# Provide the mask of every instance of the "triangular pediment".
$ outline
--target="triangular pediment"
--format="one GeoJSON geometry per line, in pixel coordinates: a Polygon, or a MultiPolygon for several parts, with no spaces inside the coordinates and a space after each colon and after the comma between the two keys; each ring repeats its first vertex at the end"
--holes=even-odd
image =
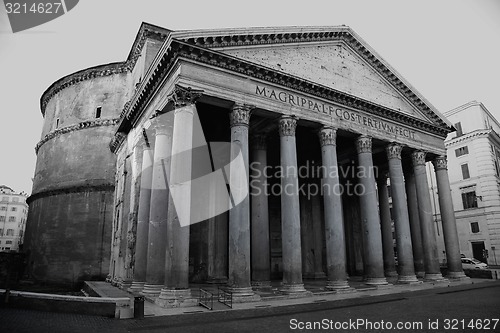
{"type": "Polygon", "coordinates": [[[271,68],[277,71],[293,75],[348,94],[414,117],[425,121],[432,122],[413,105],[379,73],[362,58],[342,42],[327,42],[325,43],[306,43],[291,45],[273,45],[265,47],[239,47],[223,50],[224,53],[271,68]]]}

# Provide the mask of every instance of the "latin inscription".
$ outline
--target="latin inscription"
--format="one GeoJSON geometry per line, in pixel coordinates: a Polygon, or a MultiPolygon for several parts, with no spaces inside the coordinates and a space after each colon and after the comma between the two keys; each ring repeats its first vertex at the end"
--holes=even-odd
{"type": "Polygon", "coordinates": [[[283,91],[277,91],[264,87],[256,86],[255,94],[264,97],[306,109],[314,112],[321,113],[360,125],[362,126],[371,128],[391,134],[402,136],[406,138],[415,139],[415,131],[410,130],[396,125],[390,124],[376,117],[366,116],[353,111],[351,111],[336,107],[332,105],[319,102],[283,91]]]}

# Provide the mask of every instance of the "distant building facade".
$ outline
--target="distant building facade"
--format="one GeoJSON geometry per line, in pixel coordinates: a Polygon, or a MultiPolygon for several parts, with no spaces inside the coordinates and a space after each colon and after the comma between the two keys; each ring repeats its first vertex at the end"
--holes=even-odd
{"type": "MultiPolygon", "coordinates": [[[[456,132],[449,134],[445,142],[447,152],[449,176],[460,244],[461,253],[467,257],[475,258],[491,265],[500,265],[500,124],[482,103],[473,101],[443,113],[454,125],[456,132]]],[[[433,205],[434,218],[440,251],[440,259],[444,260],[445,250],[441,227],[439,206],[437,198],[436,180],[432,173],[427,173],[431,176],[429,183],[433,205]]]]}
{"type": "Polygon", "coordinates": [[[23,193],[17,193],[10,188],[4,185],[0,185],[0,251],[4,252],[11,251],[18,251],[23,242],[28,210],[28,206],[26,202],[27,195],[23,193]]]}

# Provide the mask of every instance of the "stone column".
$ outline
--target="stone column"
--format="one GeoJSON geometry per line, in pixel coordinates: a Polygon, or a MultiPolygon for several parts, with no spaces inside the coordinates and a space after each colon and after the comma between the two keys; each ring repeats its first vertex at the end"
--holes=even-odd
{"type": "Polygon", "coordinates": [[[269,227],[268,197],[267,178],[265,171],[267,164],[267,156],[266,137],[263,135],[254,136],[251,144],[253,161],[251,171],[251,182],[250,186],[252,199],[251,202],[251,242],[252,274],[252,284],[256,287],[270,287],[270,250],[269,227]]]}
{"type": "Polygon", "coordinates": [[[356,145],[358,156],[359,170],[359,183],[362,189],[362,193],[360,196],[360,204],[364,251],[365,283],[371,285],[386,285],[387,283],[384,273],[382,239],[380,225],[380,219],[378,209],[372,153],[372,139],[368,136],[360,136],[356,141],[356,145]]]}
{"type": "Polygon", "coordinates": [[[139,149],[143,149],[142,160],[139,198],[138,215],[136,233],[135,262],[133,280],[130,291],[135,292],[139,292],[143,289],[146,279],[147,256],[148,242],[148,234],[150,207],[152,176],[153,154],[148,142],[145,141],[141,144],[139,149]]]}
{"type": "Polygon", "coordinates": [[[333,290],[346,290],[350,288],[347,281],[346,264],[346,248],[343,216],[341,196],[342,192],[339,182],[339,177],[336,147],[336,130],[330,127],[324,127],[320,130],[319,135],[322,153],[322,160],[324,172],[323,177],[323,192],[325,223],[326,258],[327,262],[327,284],[326,289],[333,290]]]}
{"type": "Polygon", "coordinates": [[[326,276],[323,270],[323,231],[324,233],[323,221],[324,219],[322,215],[321,204],[321,194],[316,195],[312,196],[311,201],[312,216],[313,226],[313,236],[314,264],[314,279],[322,279],[326,277],[326,276]]]}
{"type": "Polygon", "coordinates": [[[155,136],[154,163],[152,169],[152,187],[151,191],[148,236],[146,282],[143,289],[143,293],[147,296],[155,297],[159,295],[164,283],[165,258],[167,231],[167,222],[168,208],[166,204],[169,198],[168,182],[165,169],[169,170],[172,141],[172,129],[171,125],[164,121],[160,121],[156,118],[154,122],[155,136]]]}
{"type": "Polygon", "coordinates": [[[208,263],[207,267],[208,273],[208,278],[207,282],[212,283],[227,283],[227,263],[228,253],[227,249],[228,245],[228,213],[225,212],[210,219],[208,223],[208,263]]]}
{"type": "Polygon", "coordinates": [[[432,213],[429,190],[425,164],[426,153],[422,151],[414,151],[412,154],[416,187],[418,205],[419,209],[420,223],[424,256],[425,278],[427,280],[444,280],[440,271],[437,246],[433,224],[432,213]]]}
{"type": "MultiPolygon", "coordinates": [[[[229,211],[229,270],[228,283],[233,294],[233,301],[237,302],[254,300],[258,298],[251,288],[250,251],[250,199],[248,194],[243,200],[229,211]]],[[[245,170],[231,169],[229,175],[231,187],[231,195],[235,195],[233,191],[248,187],[249,173],[249,144],[248,135],[251,107],[246,105],[235,104],[230,115],[231,137],[231,162],[241,153],[243,160],[245,170]]]]}
{"type": "Polygon", "coordinates": [[[193,304],[189,287],[189,248],[191,212],[191,186],[190,182],[192,174],[192,157],[194,120],[197,112],[195,102],[202,94],[190,90],[186,91],[175,88],[173,95],[173,101],[175,102],[170,169],[165,170],[170,174],[169,181],[169,188],[171,193],[175,192],[176,199],[174,203],[173,194],[168,197],[168,215],[166,245],[166,255],[164,263],[165,283],[160,295],[158,303],[163,306],[170,307],[188,306],[193,304]]]}
{"type": "Polygon", "coordinates": [[[388,159],[390,180],[392,193],[392,199],[394,220],[396,235],[396,244],[398,256],[398,271],[399,275],[398,280],[399,283],[414,283],[419,281],[415,275],[412,248],[411,235],[409,223],[409,217],[406,198],[406,193],[401,158],[402,146],[394,143],[387,145],[386,150],[388,159]]]}
{"type": "Polygon", "coordinates": [[[412,168],[408,168],[405,172],[405,183],[406,187],[407,201],[410,225],[414,263],[415,272],[418,278],[424,278],[425,275],[424,260],[421,231],[416,190],[415,179],[412,168]]]}
{"type": "Polygon", "coordinates": [[[395,263],[394,245],[392,229],[392,220],[389,201],[387,183],[387,176],[386,172],[380,172],[379,176],[377,179],[377,184],[381,225],[381,231],[383,250],[384,273],[386,277],[393,277],[398,276],[395,263]]]}
{"type": "Polygon", "coordinates": [[[448,174],[446,156],[437,156],[433,162],[435,170],[438,190],[439,204],[443,230],[447,260],[448,273],[447,277],[453,279],[467,279],[463,271],[461,261],[459,241],[458,237],[455,217],[448,174]]]}
{"type": "Polygon", "coordinates": [[[291,294],[302,293],[306,292],[302,280],[302,274],[300,224],[300,211],[297,162],[295,130],[296,132],[296,119],[289,116],[282,116],[279,121],[280,149],[280,158],[282,171],[281,186],[281,207],[282,249],[283,271],[283,284],[280,290],[285,293],[291,294]]]}

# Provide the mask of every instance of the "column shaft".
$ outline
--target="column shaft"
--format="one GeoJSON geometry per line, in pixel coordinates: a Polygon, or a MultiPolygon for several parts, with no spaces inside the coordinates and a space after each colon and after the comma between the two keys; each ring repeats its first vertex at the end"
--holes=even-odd
{"type": "Polygon", "coordinates": [[[162,122],[155,121],[156,133],[154,156],[154,161],[152,173],[152,186],[150,204],[148,238],[146,282],[143,290],[144,294],[151,296],[158,296],[164,283],[165,275],[165,256],[167,232],[167,222],[168,208],[166,204],[169,198],[168,180],[165,171],[169,169],[172,142],[171,133],[171,129],[162,122]]]}
{"type": "Polygon", "coordinates": [[[148,142],[148,145],[144,144],[142,160],[140,186],[138,216],[137,221],[136,238],[135,260],[133,281],[130,289],[135,292],[139,292],[143,289],[146,279],[147,256],[148,242],[148,232],[150,208],[152,177],[153,154],[148,142]]]}
{"type": "Polygon", "coordinates": [[[456,279],[457,278],[463,279],[467,278],[464,273],[462,268],[460,252],[460,248],[452,199],[447,167],[446,156],[439,156],[433,161],[435,169],[438,191],[439,202],[445,245],[447,260],[448,273],[447,277],[456,279]]]}
{"type": "Polygon", "coordinates": [[[372,156],[372,148],[371,137],[364,136],[360,136],[356,141],[358,155],[359,171],[359,184],[361,184],[362,192],[360,196],[360,203],[362,226],[363,234],[365,278],[365,283],[372,285],[378,285],[387,284],[384,273],[382,239],[380,225],[380,219],[378,210],[374,171],[372,156]]]}
{"type": "Polygon", "coordinates": [[[281,186],[282,255],[283,265],[283,285],[281,290],[286,293],[290,293],[305,292],[302,280],[301,239],[300,232],[300,212],[297,161],[295,132],[296,126],[296,120],[291,117],[284,116],[279,120],[280,140],[280,158],[282,171],[281,186]]]}
{"type": "Polygon", "coordinates": [[[322,155],[322,161],[324,169],[323,180],[323,192],[325,223],[326,258],[327,262],[327,276],[328,280],[326,288],[332,290],[350,288],[347,282],[346,263],[346,248],[344,226],[341,196],[342,191],[339,182],[339,177],[336,147],[336,129],[325,127],[319,132],[322,155]]]}
{"type": "Polygon", "coordinates": [[[420,223],[424,256],[425,278],[427,280],[443,280],[440,270],[437,246],[433,224],[432,211],[427,177],[425,165],[425,157],[426,153],[421,151],[416,151],[412,153],[418,205],[419,209],[420,223]]]}
{"type": "Polygon", "coordinates": [[[418,281],[415,275],[412,248],[408,209],[407,206],[406,195],[401,158],[402,146],[395,144],[390,144],[386,149],[388,158],[389,170],[391,185],[394,221],[396,234],[396,242],[398,258],[398,274],[399,272],[398,282],[403,283],[413,283],[418,281]]]}
{"type": "Polygon", "coordinates": [[[405,183],[406,187],[407,201],[410,225],[414,263],[414,267],[417,277],[423,278],[425,274],[423,249],[419,214],[414,173],[413,170],[407,170],[405,176],[405,183]]]}
{"type": "Polygon", "coordinates": [[[270,286],[270,251],[269,228],[269,220],[267,186],[267,178],[265,172],[267,165],[267,154],[265,136],[256,136],[252,142],[252,155],[253,157],[251,179],[251,193],[252,197],[251,204],[251,232],[252,284],[256,286],[270,286]]]}
{"type": "MultiPolygon", "coordinates": [[[[251,288],[250,252],[250,202],[248,194],[246,197],[229,211],[229,270],[228,283],[231,288],[234,297],[242,299],[255,296],[251,288]]],[[[231,131],[231,161],[235,160],[240,153],[243,160],[244,170],[232,168],[229,175],[231,187],[232,196],[234,196],[235,192],[248,187],[249,169],[248,127],[250,118],[250,107],[236,103],[230,115],[231,131]]]]}
{"type": "Polygon", "coordinates": [[[321,279],[326,277],[326,276],[323,270],[323,245],[324,247],[323,234],[324,230],[323,223],[324,219],[322,215],[321,204],[321,196],[322,195],[318,194],[311,197],[311,203],[313,226],[313,235],[314,267],[314,279],[321,279]]]}
{"type": "Polygon", "coordinates": [[[377,184],[379,203],[379,207],[381,223],[381,230],[383,249],[383,254],[384,270],[385,276],[390,277],[398,275],[396,270],[394,249],[394,245],[392,227],[392,220],[389,201],[387,183],[387,178],[384,172],[384,175],[379,175],[377,184]]]}

